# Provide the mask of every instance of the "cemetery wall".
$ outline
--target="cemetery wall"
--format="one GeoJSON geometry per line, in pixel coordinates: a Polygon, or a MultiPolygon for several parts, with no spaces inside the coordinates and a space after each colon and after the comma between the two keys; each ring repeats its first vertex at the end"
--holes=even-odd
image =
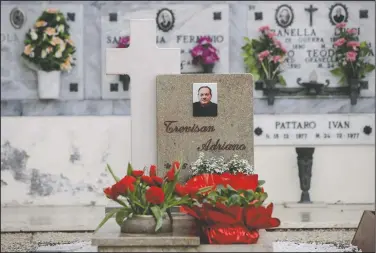
{"type": "MultiPolygon", "coordinates": [[[[106,203],[101,190],[112,181],[104,169],[108,162],[118,174],[123,173],[130,158],[130,102],[128,92],[111,92],[108,87],[112,79],[103,78],[103,57],[106,27],[111,31],[116,32],[104,18],[109,18],[108,13],[116,11],[123,13],[138,11],[142,12],[157,2],[133,2],[130,8],[130,2],[80,1],[67,4],[57,1],[53,3],[66,12],[75,12],[74,21],[70,19],[77,41],[79,63],[72,74],[63,78],[62,99],[51,101],[38,99],[35,73],[20,65],[16,48],[23,40],[23,34],[9,25],[9,12],[15,6],[25,6],[26,2],[15,1],[9,2],[2,1],[2,30],[1,35],[2,53],[1,120],[1,205],[102,205],[106,203]]],[[[313,201],[357,203],[374,203],[375,169],[374,163],[375,151],[374,137],[372,142],[356,142],[316,143],[314,156],[311,195],[313,201]]],[[[260,115],[295,115],[297,120],[303,115],[317,114],[324,115],[332,114],[339,115],[355,114],[368,115],[375,113],[375,75],[369,79],[369,90],[361,90],[361,96],[355,106],[351,106],[348,97],[340,96],[313,98],[301,96],[277,97],[273,106],[268,106],[260,91],[255,91],[254,108],[254,125],[261,121],[260,115]]],[[[279,203],[286,201],[297,201],[300,196],[299,182],[295,147],[304,145],[292,142],[287,145],[274,145],[255,138],[255,162],[256,170],[267,183],[271,201],[279,203]]],[[[244,37],[249,35],[249,23],[260,24],[249,19],[250,12],[255,11],[261,1],[248,2],[217,2],[203,3],[207,7],[220,5],[223,19],[228,18],[228,24],[219,28],[205,27],[205,21],[200,24],[206,29],[211,29],[224,36],[223,51],[223,62],[215,73],[245,73],[241,49],[244,37]]],[[[45,1],[27,2],[28,15],[26,23],[31,25],[44,8],[51,6],[45,1]]],[[[328,10],[334,2],[317,2],[328,10]]],[[[374,21],[375,10],[370,9],[369,14],[374,21]]],[[[300,72],[308,78],[310,70],[300,72]]],[[[363,2],[357,2],[358,8],[362,7],[363,2]]],[[[374,26],[365,29],[376,31],[374,26]]],[[[294,4],[287,1],[280,4],[294,4]]],[[[197,3],[187,1],[183,4],[197,3]]],[[[301,14],[295,11],[295,17],[301,14]]],[[[192,6],[192,11],[198,11],[192,6]]],[[[167,6],[175,3],[168,2],[167,6]]]]}

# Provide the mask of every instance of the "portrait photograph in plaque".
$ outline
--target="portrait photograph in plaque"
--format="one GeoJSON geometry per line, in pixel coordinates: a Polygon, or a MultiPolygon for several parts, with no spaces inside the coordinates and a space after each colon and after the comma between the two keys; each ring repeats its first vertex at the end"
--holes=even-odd
{"type": "Polygon", "coordinates": [[[218,100],[217,87],[217,83],[193,83],[193,117],[216,117],[218,114],[218,100]]]}

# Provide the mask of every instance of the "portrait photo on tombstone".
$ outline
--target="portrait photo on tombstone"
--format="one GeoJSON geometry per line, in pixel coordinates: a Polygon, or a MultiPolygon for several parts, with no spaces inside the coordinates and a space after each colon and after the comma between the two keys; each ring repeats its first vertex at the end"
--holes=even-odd
{"type": "Polygon", "coordinates": [[[217,83],[193,83],[193,117],[216,117],[218,114],[218,104],[217,83]]]}
{"type": "Polygon", "coordinates": [[[343,22],[347,22],[348,18],[348,14],[347,7],[343,4],[338,3],[331,6],[330,11],[330,15],[331,23],[335,25],[336,24],[343,22]]]}

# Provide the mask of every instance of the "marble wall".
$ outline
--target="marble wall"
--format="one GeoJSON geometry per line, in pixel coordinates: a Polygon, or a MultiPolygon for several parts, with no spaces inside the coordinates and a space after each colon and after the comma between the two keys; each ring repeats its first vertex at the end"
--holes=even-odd
{"type": "MultiPolygon", "coordinates": [[[[241,52],[244,37],[249,35],[250,9],[263,5],[263,1],[243,2],[238,1],[214,2],[165,1],[161,2],[134,2],[80,1],[68,4],[58,1],[51,3],[41,1],[32,3],[28,2],[24,10],[27,14],[27,24],[31,24],[37,15],[45,8],[54,6],[71,13],[73,7],[76,13],[74,21],[70,20],[78,45],[79,64],[71,75],[63,76],[62,99],[54,101],[37,100],[36,87],[36,73],[20,65],[18,54],[22,47],[14,46],[23,42],[22,33],[27,27],[17,31],[9,25],[9,11],[15,6],[25,6],[26,2],[18,1],[2,1],[2,61],[1,116],[60,116],[69,115],[73,116],[96,115],[100,116],[109,115],[130,115],[130,104],[128,91],[117,97],[109,92],[103,73],[102,59],[104,34],[113,31],[108,26],[109,13],[118,12],[120,20],[124,14],[137,13],[146,17],[151,16],[158,8],[163,6],[168,7],[185,5],[190,6],[191,12],[195,13],[198,4],[205,10],[211,12],[217,8],[222,12],[222,22],[228,18],[228,23],[224,22],[220,27],[216,26],[212,28],[214,33],[229,36],[221,49],[224,56],[223,61],[215,72],[220,73],[245,73],[241,52]],[[19,43],[9,47],[7,41],[12,39],[15,33],[18,37],[19,43]],[[78,83],[78,91],[72,90],[71,83],[78,83]],[[9,56],[9,48],[17,51],[9,56]],[[79,33],[80,28],[84,33],[79,33]]],[[[264,97],[260,96],[260,91],[255,91],[255,114],[316,113],[374,113],[375,103],[373,94],[360,98],[357,105],[351,106],[348,97],[322,97],[318,98],[286,97],[277,98],[274,106],[268,106],[264,97]]],[[[207,32],[214,21],[206,22],[191,21],[188,14],[178,26],[181,31],[188,32],[188,28],[199,25],[202,32],[207,32]]],[[[173,7],[177,10],[175,15],[182,13],[182,7],[173,7]]],[[[320,4],[330,8],[331,2],[326,3],[320,2],[320,4]]],[[[374,88],[374,80],[368,84],[374,88]]],[[[122,32],[128,31],[126,24],[122,32]]],[[[199,17],[206,17],[201,11],[199,17]]],[[[180,46],[175,43],[166,43],[175,46],[180,46]]],[[[371,19],[374,11],[369,13],[371,19]]],[[[254,28],[260,25],[255,23],[254,28]]],[[[362,2],[356,4],[361,6],[362,2]]]]}

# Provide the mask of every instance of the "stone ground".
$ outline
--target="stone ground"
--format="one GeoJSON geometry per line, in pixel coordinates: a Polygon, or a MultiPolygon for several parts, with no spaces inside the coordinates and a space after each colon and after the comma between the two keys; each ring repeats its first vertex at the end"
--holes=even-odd
{"type": "MultiPolygon", "coordinates": [[[[96,247],[91,246],[92,232],[104,216],[104,207],[1,207],[1,252],[97,252],[96,247]]],[[[374,204],[362,205],[344,205],[340,204],[314,208],[306,206],[297,208],[287,208],[281,205],[276,205],[273,213],[273,217],[278,217],[282,222],[280,228],[269,233],[275,252],[357,252],[356,248],[351,247],[351,241],[364,210],[374,210],[374,204]]]]}
{"type": "MultiPolygon", "coordinates": [[[[275,252],[357,252],[356,247],[351,247],[350,243],[355,233],[356,229],[314,229],[310,230],[302,229],[297,230],[292,230],[274,231],[269,233],[270,238],[274,241],[273,246],[275,252]]],[[[56,232],[38,232],[34,233],[1,233],[1,252],[97,252],[96,247],[91,246],[91,239],[92,233],[86,232],[87,233],[74,232],[70,233],[56,232]]]]}

